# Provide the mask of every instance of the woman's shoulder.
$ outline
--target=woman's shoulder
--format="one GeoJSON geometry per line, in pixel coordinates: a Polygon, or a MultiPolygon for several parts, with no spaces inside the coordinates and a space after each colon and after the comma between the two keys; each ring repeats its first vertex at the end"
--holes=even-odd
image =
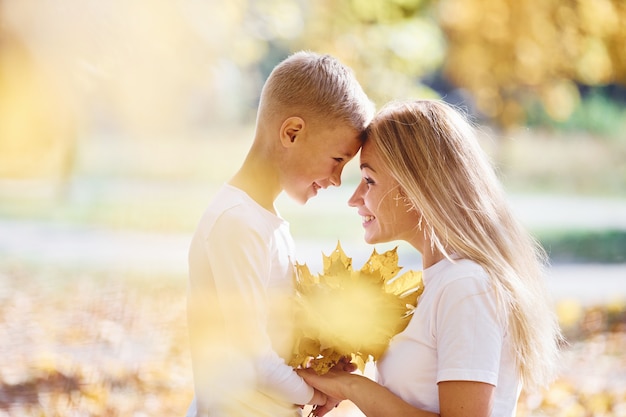
{"type": "Polygon", "coordinates": [[[456,289],[465,293],[482,292],[488,290],[491,286],[489,276],[483,267],[473,260],[460,258],[451,260],[445,259],[432,267],[424,271],[426,288],[430,284],[442,291],[448,289],[456,289]]]}

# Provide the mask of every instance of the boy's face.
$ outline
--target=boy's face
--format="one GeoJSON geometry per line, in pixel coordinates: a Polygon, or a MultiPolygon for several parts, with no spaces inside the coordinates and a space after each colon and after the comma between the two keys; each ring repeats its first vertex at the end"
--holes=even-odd
{"type": "Polygon", "coordinates": [[[285,175],[283,188],[290,197],[303,204],[317,194],[318,190],[325,189],[330,186],[339,186],[341,182],[341,176],[344,166],[356,155],[361,145],[358,132],[354,128],[347,126],[342,126],[333,128],[321,128],[313,129],[309,128],[297,137],[295,145],[291,148],[288,160],[283,168],[285,175]]]}

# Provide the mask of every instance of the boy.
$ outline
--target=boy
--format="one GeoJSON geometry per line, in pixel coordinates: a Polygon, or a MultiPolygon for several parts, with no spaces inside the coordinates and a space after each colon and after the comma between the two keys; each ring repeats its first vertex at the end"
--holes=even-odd
{"type": "Polygon", "coordinates": [[[343,167],[360,149],[363,134],[373,115],[373,106],[349,69],[333,58],[308,52],[298,52],[287,58],[272,71],[261,92],[254,141],[242,166],[232,179],[220,189],[202,217],[192,240],[189,252],[189,326],[194,375],[195,397],[186,416],[236,417],[243,416],[299,416],[301,404],[324,405],[326,397],[306,384],[286,362],[291,354],[293,321],[289,308],[289,300],[293,291],[294,245],[287,222],[280,217],[273,204],[282,191],[303,204],[320,190],[332,185],[340,186],[343,167]]]}

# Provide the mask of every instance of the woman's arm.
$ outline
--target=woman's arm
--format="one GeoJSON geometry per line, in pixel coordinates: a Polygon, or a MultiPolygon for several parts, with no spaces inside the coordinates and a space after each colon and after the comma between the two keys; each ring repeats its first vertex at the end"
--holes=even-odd
{"type": "Polygon", "coordinates": [[[357,374],[333,370],[321,376],[316,374],[312,369],[298,371],[308,384],[334,398],[341,400],[349,399],[368,417],[402,416],[407,417],[430,417],[437,416],[436,414],[416,409],[398,397],[383,386],[368,378],[357,374]]]}
{"type": "Polygon", "coordinates": [[[333,370],[322,376],[318,375],[311,369],[298,371],[308,384],[334,398],[342,400],[347,399],[351,401],[368,417],[404,416],[409,417],[431,417],[435,416],[448,417],[488,417],[491,411],[494,388],[492,385],[473,381],[448,381],[439,383],[439,389],[440,415],[418,409],[409,404],[384,387],[369,378],[356,374],[333,370]]]}
{"type": "Polygon", "coordinates": [[[495,389],[493,385],[481,382],[471,381],[443,381],[438,384],[440,411],[440,415],[444,417],[456,417],[467,416],[486,417],[490,416],[493,406],[493,400],[495,389]]]}

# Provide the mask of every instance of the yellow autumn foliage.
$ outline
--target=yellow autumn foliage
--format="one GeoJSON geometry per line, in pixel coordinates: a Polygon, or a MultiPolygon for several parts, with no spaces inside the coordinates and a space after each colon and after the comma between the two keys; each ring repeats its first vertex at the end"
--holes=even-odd
{"type": "MultiPolygon", "coordinates": [[[[115,277],[77,270],[57,270],[51,267],[27,269],[13,267],[6,263],[0,267],[0,361],[0,415],[32,417],[77,415],[106,416],[152,415],[157,416],[184,415],[194,394],[186,319],[186,282],[183,277],[150,279],[125,273],[115,277]],[[115,322],[122,337],[112,338],[103,331],[115,322]]],[[[576,323],[562,322],[568,343],[564,348],[559,378],[539,393],[522,392],[517,409],[517,416],[554,417],[583,415],[589,417],[623,417],[626,413],[626,387],[624,383],[626,356],[626,303],[618,300],[607,305],[580,305],[580,317],[576,323]]],[[[332,412],[335,417],[360,415],[348,401],[332,412]]],[[[399,276],[386,285],[400,282],[399,276]]]]}
{"type": "Polygon", "coordinates": [[[362,369],[368,360],[376,360],[382,355],[392,337],[404,329],[423,289],[421,272],[409,271],[399,276],[397,248],[379,255],[375,250],[360,270],[353,270],[351,258],[347,257],[339,243],[330,256],[323,255],[323,273],[313,276],[306,264],[297,264],[296,297],[296,312],[297,332],[291,366],[310,366],[320,374],[327,372],[340,358],[348,356],[362,369]]]}
{"type": "Polygon", "coordinates": [[[523,104],[532,96],[539,99],[549,116],[555,120],[566,120],[573,112],[580,99],[577,84],[598,85],[626,82],[626,51],[623,46],[626,35],[626,3],[619,0],[581,0],[574,2],[551,1],[477,0],[447,0],[439,2],[438,21],[448,41],[444,71],[449,80],[470,92],[482,112],[507,127],[524,121],[523,104]]]}

